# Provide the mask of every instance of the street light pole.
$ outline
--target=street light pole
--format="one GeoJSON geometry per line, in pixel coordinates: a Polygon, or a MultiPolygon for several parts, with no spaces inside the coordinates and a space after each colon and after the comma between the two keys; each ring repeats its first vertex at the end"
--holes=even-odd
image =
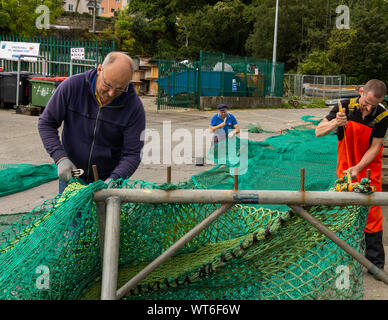
{"type": "Polygon", "coordinates": [[[274,96],[275,90],[275,71],[276,57],[277,37],[278,17],[278,0],[276,0],[275,22],[274,28],[274,32],[273,51],[272,66],[271,85],[271,96],[274,96]]]}
{"type": "Polygon", "coordinates": [[[93,7],[93,22],[92,31],[94,34],[95,30],[96,18],[96,14],[97,0],[94,0],[93,7]]]}

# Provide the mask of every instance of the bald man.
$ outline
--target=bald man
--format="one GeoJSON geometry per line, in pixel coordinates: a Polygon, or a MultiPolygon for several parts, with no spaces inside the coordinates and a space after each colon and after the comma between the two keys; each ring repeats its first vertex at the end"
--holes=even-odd
{"type": "Polygon", "coordinates": [[[87,183],[94,181],[92,166],[96,165],[100,179],[107,183],[120,178],[129,178],[137,169],[141,160],[141,151],[144,145],[141,135],[145,127],[145,112],[141,100],[137,95],[131,80],[134,67],[132,59],[126,54],[119,52],[111,52],[97,68],[68,78],[59,85],[50,99],[38,121],[38,128],[44,147],[57,165],[59,181],[59,194],[63,191],[71,178],[73,169],[81,169],[85,172],[79,177],[87,183]],[[63,124],[61,140],[58,134],[58,129],[63,124]]]}

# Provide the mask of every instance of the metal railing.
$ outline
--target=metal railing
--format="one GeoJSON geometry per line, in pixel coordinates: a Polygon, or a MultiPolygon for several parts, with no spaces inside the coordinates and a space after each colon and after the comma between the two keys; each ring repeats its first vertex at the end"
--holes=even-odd
{"type": "MultiPolygon", "coordinates": [[[[52,63],[69,65],[69,76],[73,75],[73,65],[84,66],[92,67],[96,68],[97,66],[97,61],[94,59],[72,59],[68,62],[48,61],[45,56],[35,55],[21,55],[18,57],[17,66],[17,72],[16,95],[16,106],[19,106],[19,100],[20,82],[21,64],[21,60],[24,58],[35,58],[44,62],[42,68],[42,75],[47,76],[48,64],[52,63]],[[85,63],[78,63],[73,61],[75,61],[91,62],[95,64],[85,63]]],[[[28,62],[32,62],[30,61],[25,61],[28,62]]],[[[37,62],[33,62],[31,63],[35,63],[37,62]]]]}
{"type": "MultiPolygon", "coordinates": [[[[44,56],[36,55],[19,55],[17,63],[17,74],[16,93],[16,106],[19,106],[19,99],[20,81],[21,63],[21,59],[24,58],[29,57],[39,59],[45,61],[47,61],[45,57],[44,56]]],[[[43,74],[46,75],[46,68],[44,63],[43,65],[44,69],[43,74]]]]}
{"type": "Polygon", "coordinates": [[[346,86],[346,75],[318,75],[298,74],[294,74],[284,73],[284,96],[289,97],[296,97],[300,99],[314,99],[337,98],[341,97],[341,90],[343,86],[346,86]],[[339,89],[337,91],[333,90],[328,90],[333,87],[337,87],[339,89]]]}
{"type": "Polygon", "coordinates": [[[388,274],[378,268],[309,213],[301,205],[360,205],[364,206],[379,205],[388,205],[388,192],[381,192],[366,194],[350,192],[341,193],[326,191],[285,191],[237,190],[235,176],[235,190],[181,190],[166,191],[162,190],[106,189],[96,192],[94,198],[97,204],[97,210],[101,250],[101,255],[103,260],[101,296],[101,300],[114,300],[122,298],[138,283],[175,253],[193,238],[207,227],[235,204],[286,204],[295,212],[335,243],[370,271],[374,275],[388,285],[388,274]],[[146,203],[222,203],[222,205],[138,273],[123,286],[117,290],[120,231],[121,202],[146,203]]]}

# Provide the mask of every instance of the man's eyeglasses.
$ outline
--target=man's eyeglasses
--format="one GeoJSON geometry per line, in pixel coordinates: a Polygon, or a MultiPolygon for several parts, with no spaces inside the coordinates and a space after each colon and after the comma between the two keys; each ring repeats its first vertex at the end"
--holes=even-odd
{"type": "Polygon", "coordinates": [[[129,86],[129,82],[125,88],[115,88],[111,86],[106,83],[103,75],[103,70],[101,70],[102,79],[102,83],[105,87],[109,89],[113,89],[114,91],[123,93],[128,91],[129,86]]]}

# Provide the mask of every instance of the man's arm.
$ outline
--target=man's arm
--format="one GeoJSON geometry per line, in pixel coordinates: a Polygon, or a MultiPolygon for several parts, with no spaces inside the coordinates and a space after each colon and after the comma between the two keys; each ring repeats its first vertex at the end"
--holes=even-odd
{"type": "Polygon", "coordinates": [[[339,112],[337,112],[335,118],[329,121],[327,118],[323,119],[319,124],[315,130],[315,133],[317,137],[321,137],[326,135],[328,134],[335,129],[341,126],[345,126],[347,122],[347,118],[345,113],[339,112]]]}
{"type": "Polygon", "coordinates": [[[227,116],[224,121],[220,124],[216,126],[214,126],[210,125],[209,127],[210,131],[214,132],[215,131],[218,129],[223,128],[226,124],[227,116]]]}
{"type": "Polygon", "coordinates": [[[370,147],[365,153],[358,164],[355,166],[351,167],[344,171],[344,173],[349,172],[351,176],[353,179],[357,178],[358,174],[374,160],[378,154],[382,145],[384,141],[384,138],[373,138],[372,143],[370,147]]]}
{"type": "Polygon", "coordinates": [[[50,99],[38,121],[38,129],[43,144],[46,150],[56,163],[67,156],[58,134],[58,129],[61,125],[65,117],[68,104],[68,94],[69,80],[66,80],[59,85],[50,99]]]}
{"type": "Polygon", "coordinates": [[[234,126],[234,130],[231,131],[228,135],[229,138],[233,138],[232,137],[240,132],[240,128],[239,128],[238,124],[235,124],[234,126]]]}

